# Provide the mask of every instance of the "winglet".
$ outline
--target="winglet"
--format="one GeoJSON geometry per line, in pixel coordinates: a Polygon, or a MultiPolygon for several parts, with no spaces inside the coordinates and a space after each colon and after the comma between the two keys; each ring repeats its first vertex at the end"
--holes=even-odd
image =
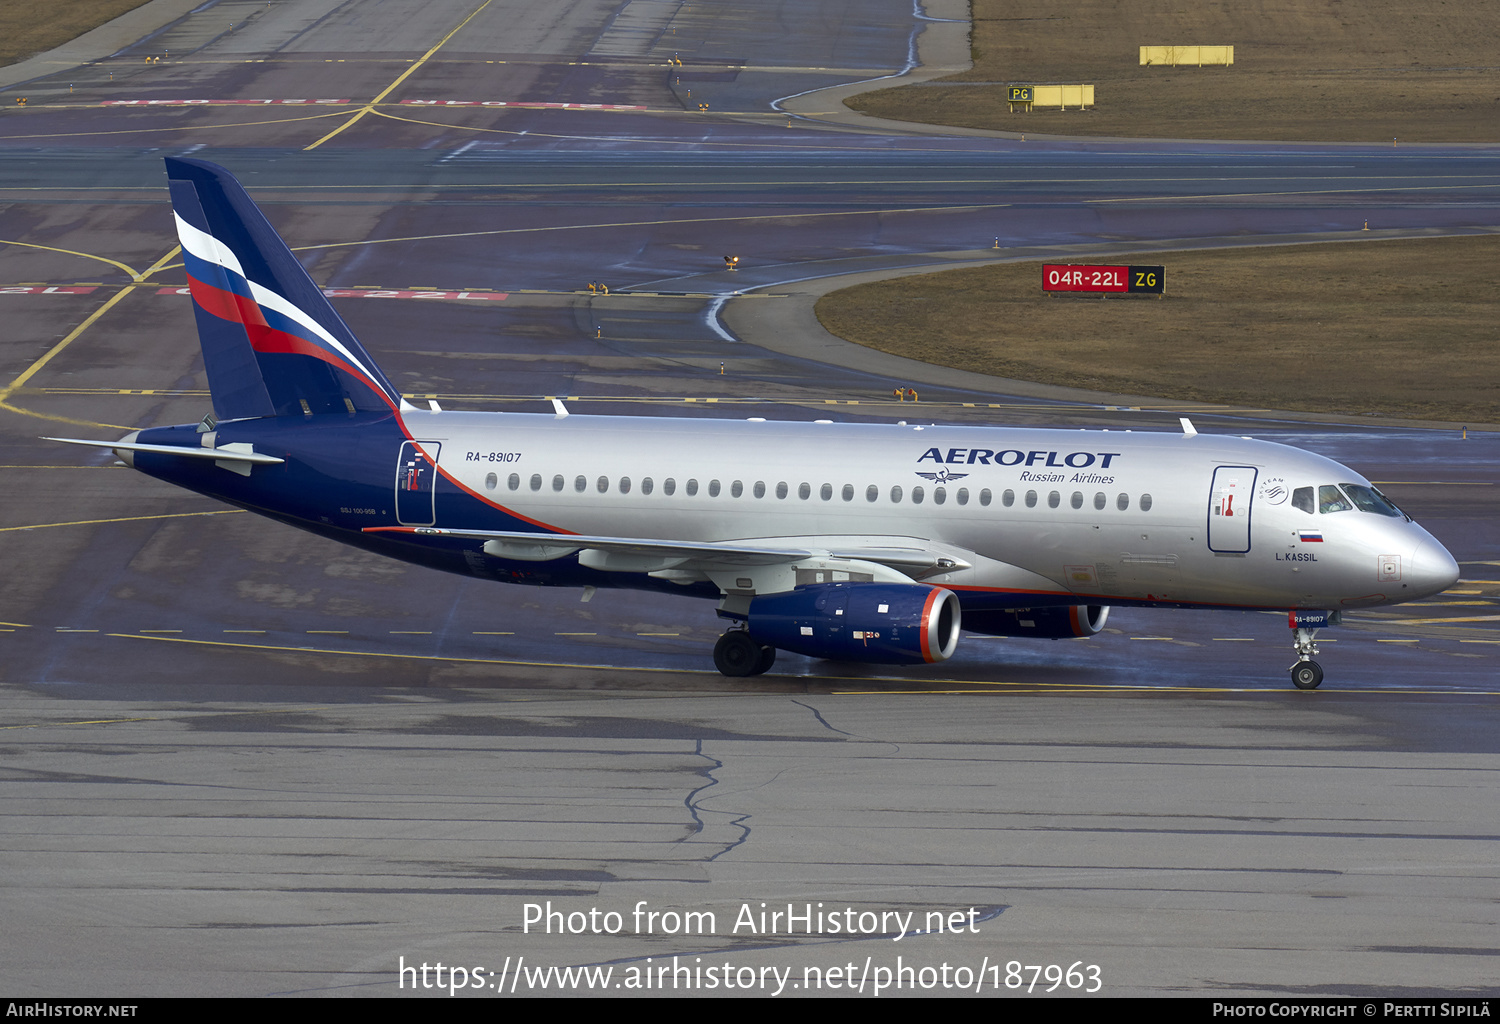
{"type": "Polygon", "coordinates": [[[1198,435],[1198,432],[1188,417],[1180,417],[1179,421],[1185,437],[1193,437],[1198,435]]]}
{"type": "Polygon", "coordinates": [[[569,412],[561,399],[553,396],[551,399],[555,414],[559,417],[565,417],[569,415],[569,412]]]}

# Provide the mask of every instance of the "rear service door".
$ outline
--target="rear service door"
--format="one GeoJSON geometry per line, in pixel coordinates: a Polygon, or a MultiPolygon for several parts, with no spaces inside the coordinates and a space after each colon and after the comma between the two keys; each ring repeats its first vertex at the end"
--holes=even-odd
{"type": "Polygon", "coordinates": [[[435,441],[421,442],[406,441],[402,444],[398,460],[395,483],[395,503],[398,522],[403,525],[431,525],[435,522],[434,499],[436,472],[435,463],[440,453],[440,443],[435,441]]]}

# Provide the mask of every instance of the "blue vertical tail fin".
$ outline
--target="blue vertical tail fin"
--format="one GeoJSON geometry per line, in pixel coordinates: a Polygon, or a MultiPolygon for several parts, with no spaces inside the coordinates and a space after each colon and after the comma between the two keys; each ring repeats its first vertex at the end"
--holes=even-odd
{"type": "Polygon", "coordinates": [[[394,410],[400,406],[400,396],[234,177],[222,167],[200,160],[166,158],[169,184],[216,417],[223,419],[394,410]]]}

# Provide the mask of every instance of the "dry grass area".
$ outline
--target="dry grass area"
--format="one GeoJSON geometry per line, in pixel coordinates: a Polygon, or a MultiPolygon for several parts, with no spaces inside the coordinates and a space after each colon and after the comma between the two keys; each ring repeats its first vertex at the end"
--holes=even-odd
{"type": "Polygon", "coordinates": [[[1265,408],[1366,414],[1500,424],[1500,236],[1469,237],[1171,253],[1114,258],[1109,263],[1166,265],[1166,298],[1047,297],[1041,290],[1041,263],[1010,264],[901,278],[833,292],[818,303],[817,315],[828,330],[851,341],[915,359],[1018,379],[1101,390],[1265,408]]]}
{"type": "Polygon", "coordinates": [[[1059,134],[1334,141],[1500,141],[1500,4],[1459,0],[1250,0],[1174,6],[1140,0],[1082,0],[1051,6],[1013,0],[972,0],[974,69],[941,82],[983,82],[987,85],[915,85],[862,94],[847,101],[852,108],[883,117],[959,126],[1059,134]],[[1097,106],[1093,111],[1009,113],[1004,98],[1004,83],[1095,83],[1097,106]],[[1235,64],[1230,67],[1139,67],[1139,45],[1235,45],[1235,64]]]}
{"type": "Polygon", "coordinates": [[[0,66],[9,65],[60,45],[143,4],[148,0],[52,0],[46,3],[39,0],[0,0],[0,66]]]}

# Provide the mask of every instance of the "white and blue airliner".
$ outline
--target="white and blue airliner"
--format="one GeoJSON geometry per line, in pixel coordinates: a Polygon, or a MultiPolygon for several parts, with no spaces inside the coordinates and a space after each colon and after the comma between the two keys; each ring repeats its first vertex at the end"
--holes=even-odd
{"type": "Polygon", "coordinates": [[[938,663],[952,656],[962,632],[1057,639],[1092,635],[1104,626],[1110,605],[1285,610],[1294,633],[1293,683],[1308,690],[1322,682],[1314,635],[1348,609],[1397,604],[1441,592],[1459,577],[1450,552],[1358,473],[1326,458],[1275,443],[1197,433],[1187,420],[1173,433],[570,415],[561,401],[549,413],[463,412],[413,406],[395,389],[231,174],[210,162],[171,158],[165,161],[214,411],[200,423],[142,429],[116,441],[57,440],[106,447],[143,473],[328,538],[431,568],[517,585],[654,590],[713,600],[731,625],[715,646],[715,665],[730,677],[764,673],[781,649],[816,658],[883,663],[938,663]]]}

